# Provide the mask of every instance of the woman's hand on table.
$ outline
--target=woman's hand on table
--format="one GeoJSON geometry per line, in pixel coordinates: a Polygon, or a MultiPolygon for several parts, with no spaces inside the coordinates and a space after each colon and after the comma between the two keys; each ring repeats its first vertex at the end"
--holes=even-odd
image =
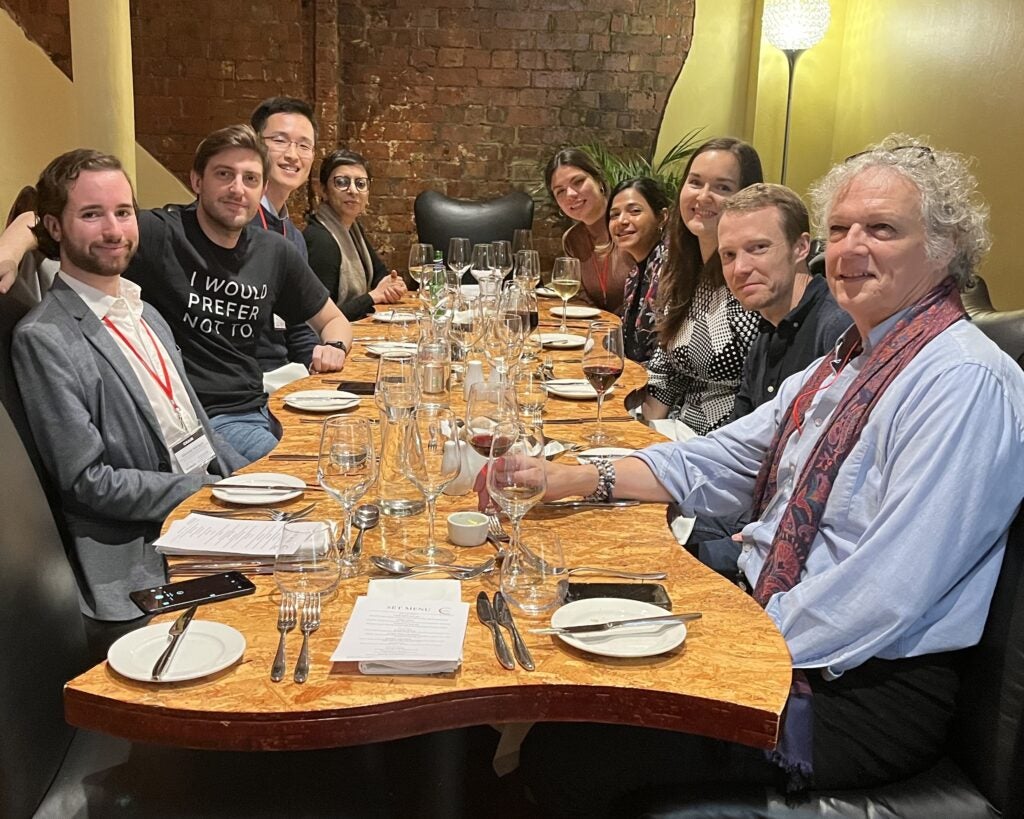
{"type": "Polygon", "coordinates": [[[379,304],[384,303],[391,304],[399,302],[405,295],[408,291],[407,287],[404,281],[398,274],[396,270],[392,270],[390,274],[379,282],[376,287],[371,290],[369,294],[373,300],[374,304],[379,304]]]}

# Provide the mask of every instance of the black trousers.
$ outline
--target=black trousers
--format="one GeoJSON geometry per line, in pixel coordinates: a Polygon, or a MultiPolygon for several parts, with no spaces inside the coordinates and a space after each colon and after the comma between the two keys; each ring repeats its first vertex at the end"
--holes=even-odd
{"type": "MultiPolygon", "coordinates": [[[[546,723],[533,726],[522,748],[522,777],[539,809],[549,816],[628,817],[635,792],[654,788],[678,790],[681,799],[721,789],[724,784],[782,786],[782,775],[760,750],[707,738],[653,729],[611,725],[546,723]]],[[[960,651],[892,661],[874,659],[828,683],[818,671],[807,672],[814,692],[814,773],[816,790],[866,787],[906,778],[927,769],[942,756],[959,684],[960,651]]]]}

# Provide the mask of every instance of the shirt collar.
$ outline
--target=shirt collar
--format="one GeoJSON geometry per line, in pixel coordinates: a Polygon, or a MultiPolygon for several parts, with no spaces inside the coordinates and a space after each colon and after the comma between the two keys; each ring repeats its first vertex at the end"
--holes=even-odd
{"type": "Polygon", "coordinates": [[[287,203],[283,206],[281,210],[277,211],[269,200],[265,194],[261,200],[262,207],[270,214],[283,221],[289,218],[287,207],[287,203]]]}
{"type": "Polygon", "coordinates": [[[805,289],[800,301],[779,323],[778,327],[773,326],[768,320],[761,317],[760,326],[761,331],[775,332],[784,328],[789,329],[790,325],[798,326],[806,317],[811,310],[824,296],[828,289],[827,283],[821,276],[812,276],[805,289]]]}
{"type": "Polygon", "coordinates": [[[103,320],[112,310],[116,312],[125,310],[136,318],[141,318],[143,306],[140,287],[136,284],[123,278],[119,278],[118,296],[112,296],[67,274],[63,270],[57,273],[62,281],[76,293],[85,303],[98,319],[103,320]]]}

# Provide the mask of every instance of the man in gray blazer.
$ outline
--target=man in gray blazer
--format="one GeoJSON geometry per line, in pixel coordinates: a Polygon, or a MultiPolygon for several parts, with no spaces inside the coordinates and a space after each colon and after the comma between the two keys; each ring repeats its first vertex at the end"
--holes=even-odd
{"type": "Polygon", "coordinates": [[[151,545],[166,515],[185,498],[245,462],[211,432],[206,415],[186,377],[170,329],[154,308],[140,300],[138,286],[120,278],[139,245],[133,188],[115,157],[80,149],[56,158],[43,172],[38,183],[40,221],[35,229],[42,250],[62,263],[53,287],[16,328],[12,348],[13,364],[35,440],[47,469],[57,484],[70,533],[83,613],[95,621],[126,621],[140,616],[127,592],[166,581],[165,563],[151,545]]]}

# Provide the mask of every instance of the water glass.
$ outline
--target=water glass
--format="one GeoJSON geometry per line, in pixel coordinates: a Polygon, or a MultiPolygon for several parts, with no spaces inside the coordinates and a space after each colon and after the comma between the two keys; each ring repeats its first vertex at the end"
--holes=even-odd
{"type": "Polygon", "coordinates": [[[283,527],[281,540],[274,562],[274,579],[281,592],[287,594],[328,594],[336,588],[342,573],[331,524],[326,521],[288,521],[283,527]]]}
{"type": "Polygon", "coordinates": [[[564,600],[567,588],[567,576],[564,569],[564,555],[558,535],[547,527],[537,524],[522,527],[520,547],[509,550],[503,561],[500,572],[500,586],[503,594],[511,604],[528,615],[539,615],[559,607],[564,600]]]}
{"type": "Polygon", "coordinates": [[[391,420],[407,416],[418,403],[418,384],[415,370],[416,354],[410,351],[389,351],[380,356],[378,367],[374,397],[376,407],[391,420]]]}

